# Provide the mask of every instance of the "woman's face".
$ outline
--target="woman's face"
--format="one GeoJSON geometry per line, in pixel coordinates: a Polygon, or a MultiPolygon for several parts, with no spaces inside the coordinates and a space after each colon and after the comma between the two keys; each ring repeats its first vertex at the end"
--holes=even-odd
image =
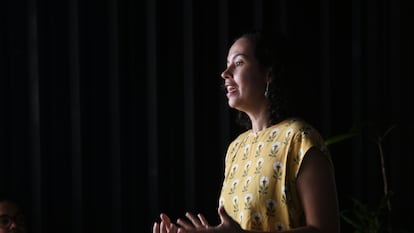
{"type": "Polygon", "coordinates": [[[14,204],[8,201],[4,201],[0,202],[0,233],[27,233],[24,217],[19,211],[18,207],[14,204]]]}
{"type": "Polygon", "coordinates": [[[241,38],[234,42],[234,43],[229,50],[227,58],[227,68],[222,72],[221,76],[225,81],[224,85],[227,92],[228,103],[230,107],[234,108],[247,113],[256,111],[264,105],[266,101],[264,94],[266,87],[268,72],[262,70],[257,60],[254,55],[254,49],[250,40],[246,38],[241,38]]]}

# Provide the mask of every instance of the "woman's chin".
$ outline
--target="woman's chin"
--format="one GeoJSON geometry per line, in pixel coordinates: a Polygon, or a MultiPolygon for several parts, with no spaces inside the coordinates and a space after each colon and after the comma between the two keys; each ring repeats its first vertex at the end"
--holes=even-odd
{"type": "Polygon", "coordinates": [[[232,108],[237,109],[238,105],[238,103],[236,101],[229,99],[228,102],[229,107],[232,108]]]}

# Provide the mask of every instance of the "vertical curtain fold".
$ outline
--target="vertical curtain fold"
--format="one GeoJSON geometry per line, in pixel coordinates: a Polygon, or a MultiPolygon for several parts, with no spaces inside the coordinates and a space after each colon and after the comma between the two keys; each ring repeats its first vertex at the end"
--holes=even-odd
{"type": "Polygon", "coordinates": [[[184,0],[183,5],[183,36],[183,63],[186,68],[183,72],[184,83],[184,110],[185,108],[184,118],[185,126],[184,124],[185,136],[184,140],[187,146],[185,148],[185,181],[186,193],[186,204],[187,208],[191,209],[195,207],[196,189],[196,180],[194,174],[196,167],[195,143],[194,120],[195,115],[194,112],[194,87],[195,89],[194,80],[195,77],[194,72],[193,35],[193,6],[191,0],[184,0]]]}
{"type": "Polygon", "coordinates": [[[320,63],[321,81],[322,87],[321,92],[321,99],[323,103],[324,108],[321,109],[322,113],[322,118],[321,120],[323,123],[320,130],[327,135],[331,134],[330,130],[332,127],[331,122],[332,116],[331,114],[332,110],[331,106],[332,106],[330,95],[331,97],[331,78],[332,74],[331,69],[332,65],[331,64],[332,57],[331,56],[331,45],[330,41],[331,35],[331,31],[330,27],[331,23],[330,17],[331,13],[331,6],[329,0],[322,0],[320,6],[320,28],[321,36],[320,48],[321,54],[320,59],[321,59],[320,63]]]}
{"type": "Polygon", "coordinates": [[[71,204],[73,208],[71,216],[72,218],[71,224],[72,232],[83,233],[83,187],[83,168],[82,164],[83,160],[82,147],[82,137],[81,106],[80,83],[80,69],[79,34],[79,7],[78,0],[68,1],[68,34],[69,38],[68,42],[69,70],[70,100],[70,139],[71,171],[72,173],[70,177],[71,179],[71,204]]]}
{"type": "MultiPolygon", "coordinates": [[[[216,25],[218,32],[216,38],[218,46],[218,51],[216,59],[217,61],[217,66],[220,69],[224,69],[226,64],[225,65],[225,60],[227,56],[227,52],[229,41],[229,23],[228,18],[229,4],[228,0],[217,0],[218,15],[217,13],[218,21],[217,19],[218,25],[216,25]]],[[[220,120],[218,124],[219,124],[219,148],[223,148],[223,154],[225,153],[224,149],[228,144],[229,140],[231,140],[230,129],[232,124],[231,123],[230,111],[226,102],[222,100],[219,104],[219,116],[220,120]]],[[[221,75],[220,71],[218,75],[221,75]]]]}
{"type": "Polygon", "coordinates": [[[150,208],[148,212],[148,216],[157,216],[160,207],[159,202],[160,197],[159,186],[160,177],[158,175],[160,171],[158,166],[159,162],[159,156],[158,129],[159,131],[158,122],[158,96],[159,94],[157,90],[157,53],[158,55],[157,44],[157,1],[148,0],[146,3],[147,14],[146,21],[146,51],[147,77],[148,100],[146,113],[148,121],[148,130],[146,139],[148,142],[148,171],[147,190],[146,188],[150,208]]]}
{"type": "MultiPolygon", "coordinates": [[[[362,49],[361,32],[362,30],[361,25],[362,21],[361,16],[361,9],[362,3],[358,0],[352,0],[352,67],[352,101],[353,109],[352,120],[356,127],[360,127],[360,119],[362,119],[362,110],[363,106],[361,104],[362,93],[362,88],[361,83],[363,79],[362,76],[361,64],[362,54],[361,47],[362,49]]],[[[353,184],[352,188],[354,193],[359,193],[359,190],[363,189],[360,177],[362,176],[362,163],[360,163],[360,159],[358,157],[363,153],[362,148],[362,135],[357,135],[356,140],[353,140],[353,148],[352,159],[353,163],[352,176],[353,184]]]]}
{"type": "Polygon", "coordinates": [[[39,76],[39,66],[38,33],[38,25],[37,2],[36,0],[29,0],[27,10],[28,40],[27,38],[28,48],[28,76],[29,106],[28,116],[29,122],[29,134],[30,150],[29,150],[31,165],[31,179],[32,201],[31,216],[33,216],[32,223],[35,230],[42,233],[43,225],[43,214],[42,209],[43,201],[42,194],[43,196],[42,187],[42,163],[43,161],[41,151],[41,140],[40,109],[39,76]]]}
{"type": "Polygon", "coordinates": [[[110,129],[110,142],[111,146],[110,151],[110,158],[111,165],[110,167],[112,172],[111,176],[112,204],[112,232],[116,233],[120,233],[124,232],[122,217],[123,217],[122,210],[123,195],[122,194],[122,172],[120,126],[120,86],[119,82],[120,78],[119,73],[119,53],[118,42],[119,44],[118,35],[119,32],[118,27],[118,6],[116,0],[109,0],[108,8],[109,14],[109,34],[107,35],[109,39],[109,55],[108,59],[109,69],[109,85],[110,129]]]}

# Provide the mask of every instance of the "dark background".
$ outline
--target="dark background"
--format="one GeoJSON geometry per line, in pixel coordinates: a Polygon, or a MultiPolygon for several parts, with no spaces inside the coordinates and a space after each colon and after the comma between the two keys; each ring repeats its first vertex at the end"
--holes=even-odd
{"type": "MultiPolygon", "coordinates": [[[[381,142],[384,154],[388,188],[393,192],[391,217],[394,230],[413,231],[412,222],[414,216],[413,185],[413,70],[414,58],[413,37],[414,9],[410,1],[396,0],[308,1],[304,0],[254,1],[219,0],[213,1],[99,0],[7,0],[0,3],[0,189],[18,199],[28,217],[30,233],[69,232],[108,232],[115,233],[150,232],[161,211],[169,213],[173,219],[184,215],[187,210],[205,213],[212,224],[218,223],[216,211],[223,170],[223,161],[227,145],[241,131],[234,122],[235,113],[227,107],[220,74],[224,68],[228,45],[235,36],[250,28],[270,28],[283,33],[294,44],[292,53],[297,58],[296,75],[293,79],[292,102],[301,116],[317,127],[326,139],[357,129],[359,134],[349,139],[330,145],[335,168],[341,210],[350,209],[352,197],[375,207],[384,192],[379,153],[375,140],[390,127],[395,126],[381,142]]],[[[351,232],[349,224],[342,222],[343,232],[351,232]]]]}

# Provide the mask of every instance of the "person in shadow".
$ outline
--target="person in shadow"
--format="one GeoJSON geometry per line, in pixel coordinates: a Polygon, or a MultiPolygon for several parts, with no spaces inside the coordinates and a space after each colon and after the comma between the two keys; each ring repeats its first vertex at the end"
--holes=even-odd
{"type": "Polygon", "coordinates": [[[0,233],[27,233],[27,228],[25,216],[21,210],[20,206],[17,203],[17,202],[9,198],[5,197],[0,197],[0,233]]]}

